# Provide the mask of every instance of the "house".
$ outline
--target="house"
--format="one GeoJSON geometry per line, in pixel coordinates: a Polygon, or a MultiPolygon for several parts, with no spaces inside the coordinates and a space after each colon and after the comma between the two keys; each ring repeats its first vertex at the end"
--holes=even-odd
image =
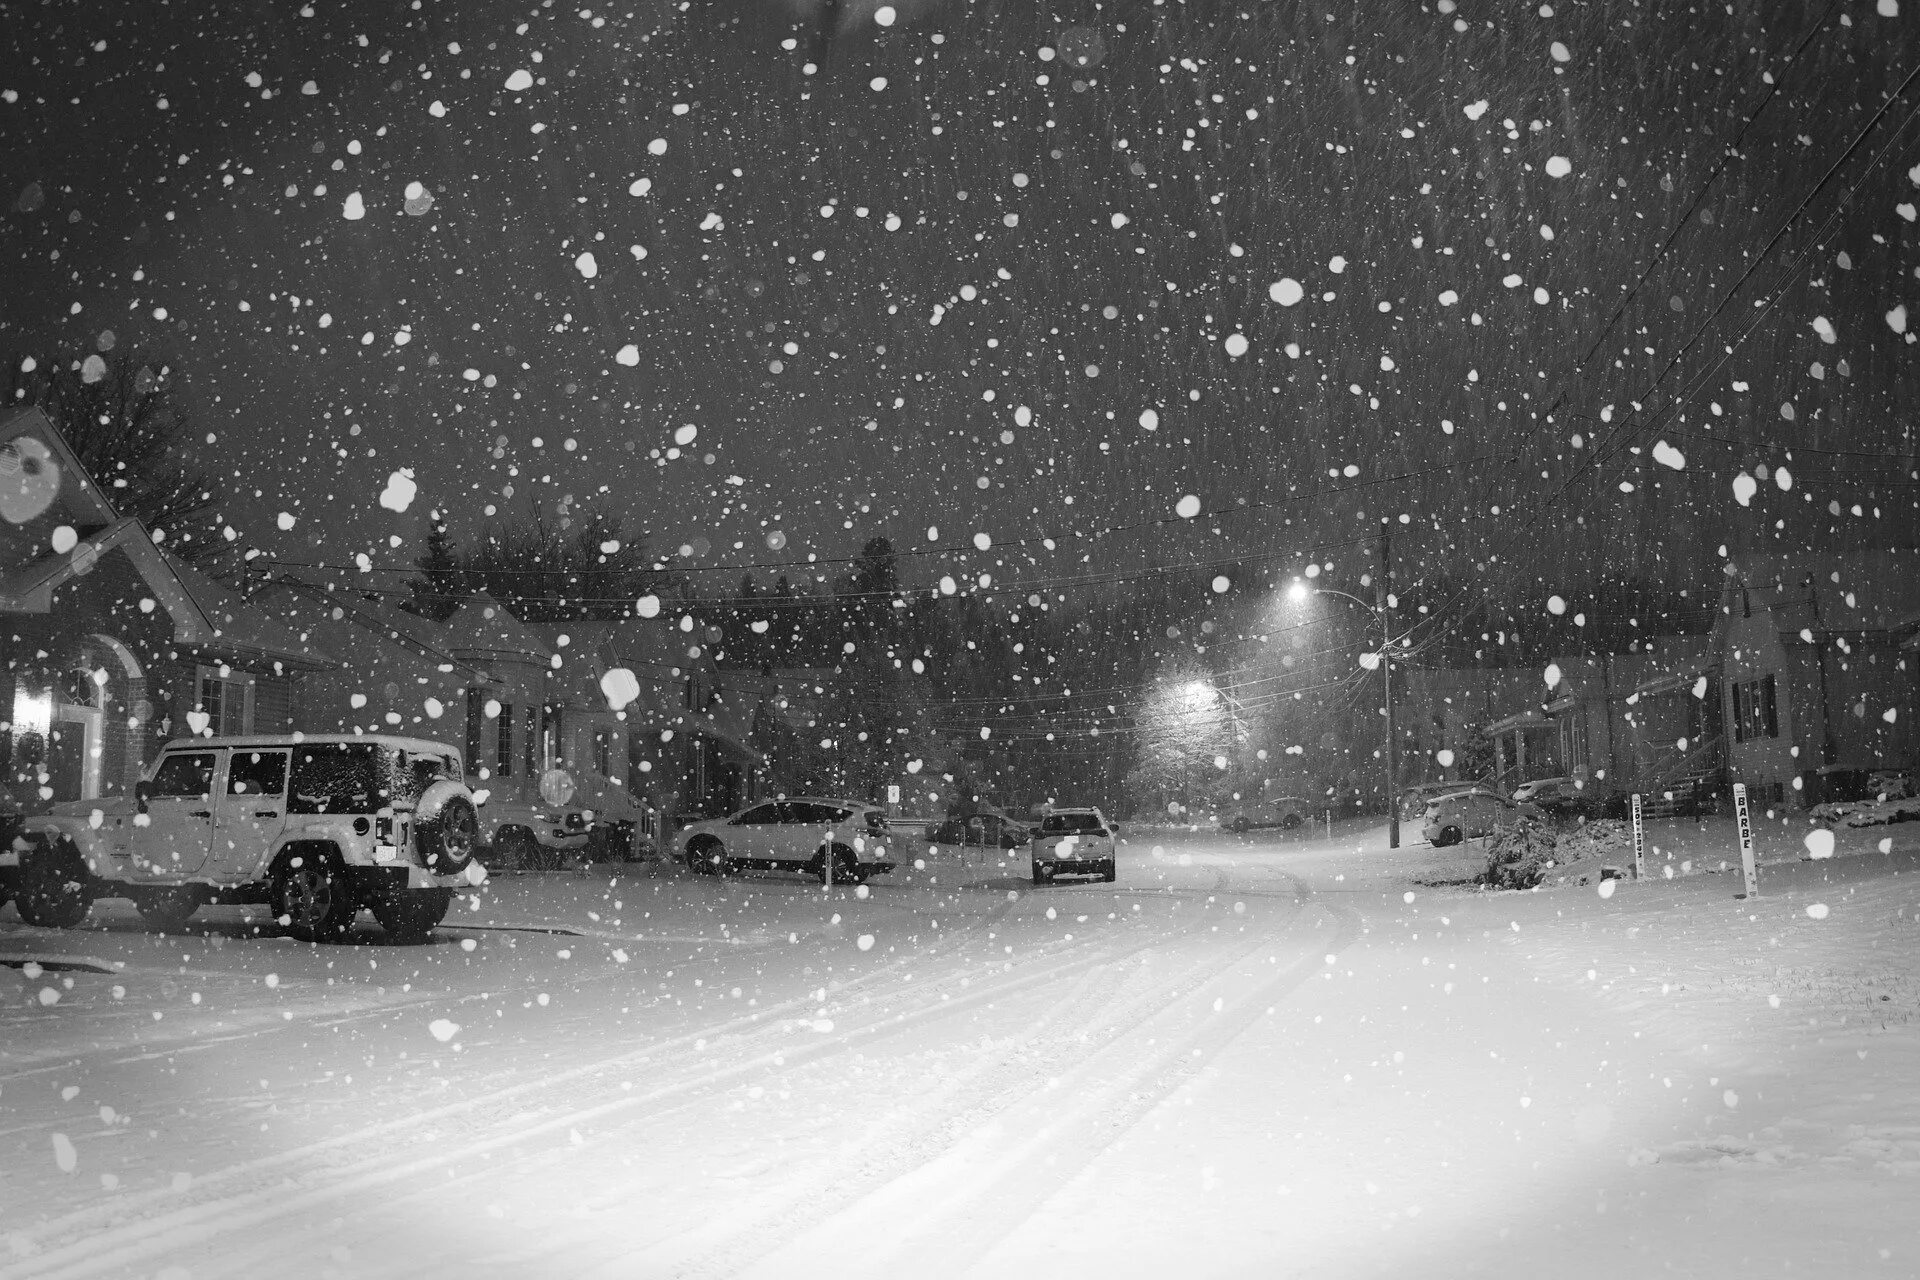
{"type": "Polygon", "coordinates": [[[1728,566],[1721,607],[1707,635],[1652,635],[1631,642],[1624,653],[1563,657],[1541,667],[1408,672],[1402,704],[1410,742],[1408,780],[1442,746],[1459,751],[1477,729],[1492,737],[1492,773],[1507,785],[1556,774],[1605,782],[1606,789],[1654,796],[1741,781],[1760,803],[1807,805],[1863,794],[1872,770],[1913,770],[1920,761],[1920,552],[1897,547],[1851,553],[1843,563],[1800,555],[1756,557],[1728,566]]]}
{"type": "Polygon", "coordinates": [[[564,769],[575,786],[569,805],[592,811],[597,822],[628,823],[648,838],[656,832],[652,818],[612,775],[615,771],[597,722],[612,718],[600,682],[602,666],[561,660],[584,650],[568,647],[567,627],[545,629],[523,624],[495,599],[481,593],[461,600],[443,623],[406,611],[353,583],[330,580],[309,571],[282,571],[252,588],[250,602],[345,662],[342,670],[311,675],[305,683],[300,727],[313,732],[398,731],[459,744],[472,778],[489,792],[489,811],[536,808],[542,804],[541,782],[550,769],[564,769]]]}
{"type": "MultiPolygon", "coordinates": [[[[1602,783],[1604,790],[1652,795],[1689,788],[1695,779],[1717,779],[1724,767],[1723,738],[1717,714],[1718,671],[1709,635],[1653,635],[1630,643],[1625,653],[1560,658],[1546,669],[1558,677],[1541,707],[1552,738],[1542,765],[1517,777],[1563,776],[1602,783]]],[[[1488,726],[1497,736],[1502,722],[1488,726]]]]}
{"type": "Polygon", "coordinates": [[[1729,566],[1717,639],[1724,666],[1723,716],[1727,727],[1729,773],[1764,801],[1810,805],[1858,791],[1868,770],[1915,767],[1920,761],[1920,732],[1914,723],[1920,702],[1920,554],[1912,547],[1861,551],[1840,567],[1803,556],[1754,557],[1729,566]]]}
{"type": "Polygon", "coordinates": [[[566,741],[571,759],[592,764],[584,773],[608,805],[622,795],[656,813],[663,830],[679,822],[737,812],[763,793],[766,776],[763,759],[751,742],[755,699],[725,687],[706,648],[670,619],[658,617],[543,625],[541,629],[561,659],[560,668],[580,712],[566,741]]]}
{"type": "Polygon", "coordinates": [[[1719,678],[1709,635],[1652,635],[1631,642],[1619,653],[1564,655],[1535,666],[1408,670],[1400,708],[1405,731],[1406,783],[1442,780],[1421,776],[1421,761],[1437,762],[1439,751],[1450,750],[1456,777],[1484,776],[1509,789],[1535,778],[1562,776],[1602,784],[1603,790],[1651,793],[1693,777],[1718,774],[1722,763],[1715,697],[1719,678]],[[1471,762],[1466,744],[1484,734],[1489,759],[1471,762]]]}
{"type": "Polygon", "coordinates": [[[49,421],[30,407],[0,418],[0,671],[0,707],[10,712],[0,737],[7,795],[14,807],[33,813],[56,802],[125,794],[160,746],[170,738],[199,733],[279,732],[296,726],[302,677],[340,667],[337,659],[279,624],[161,547],[137,520],[119,517],[49,421]]]}
{"type": "MultiPolygon", "coordinates": [[[[469,690],[493,685],[493,676],[480,665],[454,657],[443,629],[384,600],[308,570],[278,572],[248,588],[247,602],[310,646],[341,660],[336,668],[311,672],[303,678],[296,728],[312,733],[391,732],[458,742],[469,690]]],[[[483,763],[470,749],[466,757],[470,773],[483,763]]]]}

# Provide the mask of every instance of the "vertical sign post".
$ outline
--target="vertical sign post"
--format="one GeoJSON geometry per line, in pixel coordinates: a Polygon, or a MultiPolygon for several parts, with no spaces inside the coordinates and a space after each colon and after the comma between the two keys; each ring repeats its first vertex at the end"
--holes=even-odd
{"type": "Polygon", "coordinates": [[[1746,898],[1758,897],[1757,872],[1746,788],[1744,783],[1735,783],[1733,789],[1737,818],[1746,898]]]}
{"type": "Polygon", "coordinates": [[[1636,881],[1644,876],[1644,835],[1642,819],[1642,801],[1640,793],[1632,793],[1631,800],[1632,842],[1633,854],[1633,877],[1636,881]]]}

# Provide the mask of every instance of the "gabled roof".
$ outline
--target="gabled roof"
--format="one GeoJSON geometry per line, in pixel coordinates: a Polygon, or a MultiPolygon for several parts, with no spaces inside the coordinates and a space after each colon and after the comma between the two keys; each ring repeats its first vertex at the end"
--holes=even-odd
{"type": "Polygon", "coordinates": [[[11,524],[27,524],[23,511],[38,507],[37,517],[59,522],[68,520],[84,530],[108,525],[120,518],[102,492],[91,481],[67,442],[39,408],[31,406],[0,414],[0,511],[11,524]]]}
{"type": "MultiPolygon", "coordinates": [[[[153,548],[200,616],[205,626],[212,628],[212,638],[198,642],[205,649],[269,656],[292,665],[315,668],[334,668],[342,665],[338,660],[302,640],[298,634],[249,605],[243,598],[191,566],[175,559],[158,548],[153,548]]],[[[140,539],[152,548],[150,539],[140,539]]]]}
{"type": "Polygon", "coordinates": [[[17,558],[0,564],[0,613],[49,613],[57,589],[91,572],[105,554],[116,551],[126,556],[173,625],[175,642],[212,654],[271,659],[303,668],[339,665],[251,607],[233,593],[155,544],[140,521],[117,516],[108,500],[89,479],[66,440],[38,408],[28,408],[0,417],[0,515],[6,522],[9,549],[17,558]],[[57,550],[68,536],[76,539],[66,550],[57,550]]]}
{"type": "Polygon", "coordinates": [[[246,603],[239,596],[156,546],[140,522],[130,517],[120,519],[76,543],[69,552],[48,554],[0,580],[0,612],[49,613],[55,590],[91,572],[104,554],[117,550],[126,556],[171,621],[176,642],[207,652],[274,659],[288,665],[312,668],[335,667],[340,663],[246,603]]]}
{"type": "MultiPolygon", "coordinates": [[[[309,632],[322,627],[350,627],[370,641],[396,646],[436,670],[444,668],[465,681],[481,684],[492,682],[491,673],[453,657],[441,628],[426,618],[411,614],[376,598],[292,571],[282,571],[250,594],[249,602],[288,626],[309,632]],[[271,594],[282,598],[278,606],[266,598],[271,594]]],[[[338,631],[333,642],[343,650],[342,656],[352,657],[352,647],[338,631]]]]}

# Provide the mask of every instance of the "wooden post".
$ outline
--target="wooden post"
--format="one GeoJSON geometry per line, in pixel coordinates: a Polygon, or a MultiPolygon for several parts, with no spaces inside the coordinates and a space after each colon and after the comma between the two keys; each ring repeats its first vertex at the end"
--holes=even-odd
{"type": "Polygon", "coordinates": [[[1745,890],[1744,897],[1753,898],[1758,896],[1757,872],[1746,788],[1744,783],[1735,783],[1733,789],[1737,818],[1745,890]]]}
{"type": "Polygon", "coordinates": [[[1636,881],[1644,875],[1644,838],[1642,818],[1642,799],[1640,793],[1632,793],[1631,800],[1632,842],[1633,854],[1633,877],[1636,881]]]}

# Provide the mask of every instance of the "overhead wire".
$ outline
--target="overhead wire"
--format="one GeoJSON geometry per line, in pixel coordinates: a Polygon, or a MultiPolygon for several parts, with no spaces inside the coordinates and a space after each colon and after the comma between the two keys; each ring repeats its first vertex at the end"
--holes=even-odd
{"type": "MultiPolygon", "coordinates": [[[[1575,468],[1502,544],[1488,562],[1495,563],[1522,539],[1557,498],[1619,456],[1635,439],[1643,438],[1690,398],[1707,377],[1712,376],[1763,322],[1784,295],[1778,287],[1737,340],[1682,392],[1669,394],[1667,403],[1653,412],[1637,411],[1603,443],[1596,440],[1582,466],[1575,468]]],[[[1861,127],[1850,143],[1782,223],[1694,333],[1667,362],[1642,396],[1647,400],[1739,296],[1741,288],[1767,260],[1770,253],[1891,108],[1920,75],[1918,64],[1861,127]]],[[[1920,104],[1915,105],[1884,147],[1866,164],[1828,220],[1836,221],[1859,188],[1919,112],[1920,104]]],[[[1815,236],[1790,266],[1785,279],[1793,278],[1822,237],[1815,236]]],[[[1472,590],[1463,586],[1448,602],[1449,609],[1472,590]]]]}

